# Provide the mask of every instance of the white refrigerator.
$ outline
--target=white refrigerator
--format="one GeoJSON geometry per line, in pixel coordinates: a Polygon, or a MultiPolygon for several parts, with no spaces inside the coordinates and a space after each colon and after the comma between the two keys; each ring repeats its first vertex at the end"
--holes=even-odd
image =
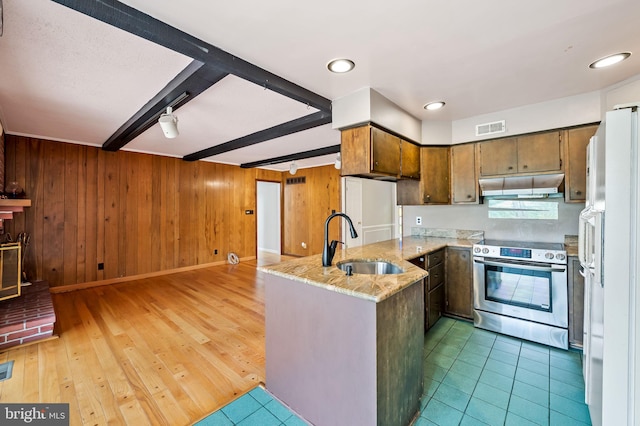
{"type": "Polygon", "coordinates": [[[640,251],[638,233],[640,226],[640,162],[637,105],[626,105],[609,112],[588,145],[587,158],[587,201],[580,215],[579,236],[579,256],[585,283],[583,358],[583,370],[585,382],[585,398],[594,425],[635,425],[640,423],[640,345],[640,251]]]}

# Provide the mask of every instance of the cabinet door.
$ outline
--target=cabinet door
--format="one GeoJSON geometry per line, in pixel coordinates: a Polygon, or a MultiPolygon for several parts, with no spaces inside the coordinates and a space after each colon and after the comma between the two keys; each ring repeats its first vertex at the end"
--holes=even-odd
{"type": "Polygon", "coordinates": [[[480,166],[480,176],[491,176],[517,173],[517,162],[518,158],[517,149],[517,138],[507,138],[498,140],[479,142],[478,147],[480,166]]]}
{"type": "Polygon", "coordinates": [[[396,136],[392,135],[374,127],[371,127],[371,171],[395,176],[399,176],[400,172],[400,138],[396,136]]]}
{"type": "Polygon", "coordinates": [[[422,161],[422,172],[423,200],[425,204],[449,204],[449,147],[424,147],[421,149],[422,161]]]}
{"type": "Polygon", "coordinates": [[[585,202],[586,198],[586,154],[587,146],[591,137],[595,134],[598,126],[589,126],[585,127],[570,129],[565,132],[565,146],[567,164],[565,166],[565,202],[585,202]]]}
{"type": "Polygon", "coordinates": [[[401,139],[401,177],[419,180],[421,172],[421,157],[420,159],[421,150],[419,146],[401,139]]]}
{"type": "Polygon", "coordinates": [[[473,315],[472,286],[472,261],[470,248],[447,247],[446,270],[445,292],[446,296],[445,312],[457,316],[472,319],[473,315]]]}
{"type": "Polygon", "coordinates": [[[427,316],[427,328],[431,327],[439,320],[442,315],[444,306],[445,296],[445,285],[440,285],[433,290],[428,293],[428,302],[429,306],[426,314],[427,316]]]}
{"type": "Polygon", "coordinates": [[[556,171],[560,171],[562,166],[561,159],[561,143],[559,131],[517,137],[518,166],[517,173],[530,173],[556,171]]]}
{"type": "Polygon", "coordinates": [[[475,152],[474,144],[464,144],[462,145],[455,145],[451,147],[451,188],[452,196],[451,200],[452,204],[471,203],[478,203],[478,183],[476,175],[475,152]]]}
{"type": "Polygon", "coordinates": [[[569,344],[573,347],[582,347],[583,343],[584,311],[584,279],[579,272],[581,267],[577,257],[572,256],[568,258],[568,285],[569,307],[569,344]]]}

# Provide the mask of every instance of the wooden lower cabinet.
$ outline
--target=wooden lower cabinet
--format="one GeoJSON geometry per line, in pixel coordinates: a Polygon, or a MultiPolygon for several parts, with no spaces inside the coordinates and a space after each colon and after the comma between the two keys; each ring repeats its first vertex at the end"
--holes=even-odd
{"type": "Polygon", "coordinates": [[[426,317],[425,332],[429,328],[433,326],[441,317],[443,313],[444,306],[445,300],[445,287],[444,283],[434,289],[428,292],[425,303],[428,303],[426,317]]]}
{"type": "Polygon", "coordinates": [[[584,279],[580,273],[580,263],[577,257],[571,255],[568,259],[568,292],[569,314],[569,346],[576,348],[582,348],[583,344],[584,310],[584,279]]]}
{"type": "Polygon", "coordinates": [[[446,270],[445,293],[445,304],[444,309],[446,314],[468,319],[473,319],[473,277],[471,248],[465,247],[447,247],[446,252],[446,270]]]}

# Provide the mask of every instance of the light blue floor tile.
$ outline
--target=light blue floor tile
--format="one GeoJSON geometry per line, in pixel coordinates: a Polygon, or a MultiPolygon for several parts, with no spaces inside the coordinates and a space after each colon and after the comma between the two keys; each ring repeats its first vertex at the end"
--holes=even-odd
{"type": "Polygon", "coordinates": [[[498,350],[512,354],[516,355],[520,355],[521,344],[513,344],[512,342],[503,340],[497,339],[493,346],[493,349],[498,350]]]}
{"type": "Polygon", "coordinates": [[[562,413],[565,415],[574,419],[585,423],[590,421],[590,417],[587,405],[583,403],[580,403],[553,393],[550,396],[550,408],[555,411],[562,413]]]}
{"type": "Polygon", "coordinates": [[[465,376],[476,381],[477,381],[482,371],[482,367],[479,367],[465,362],[458,359],[454,363],[450,368],[450,372],[454,372],[465,376]]]}
{"type": "Polygon", "coordinates": [[[427,359],[424,364],[424,368],[423,375],[426,378],[430,378],[437,381],[441,382],[444,378],[449,368],[444,368],[437,365],[427,359]]]}
{"type": "Polygon", "coordinates": [[[451,366],[455,360],[455,357],[447,356],[436,352],[437,347],[426,359],[426,362],[429,363],[434,364],[446,370],[448,370],[451,366]]]}
{"type": "Polygon", "coordinates": [[[519,347],[522,345],[523,340],[522,340],[518,338],[500,334],[498,334],[496,340],[498,342],[505,342],[510,343],[519,347]]]}
{"type": "Polygon", "coordinates": [[[449,341],[447,338],[447,343],[440,342],[432,351],[432,353],[443,355],[454,358],[461,352],[462,346],[449,345],[449,341]]]}
{"type": "Polygon", "coordinates": [[[515,380],[523,382],[547,391],[549,390],[549,377],[546,375],[539,374],[519,367],[516,371],[515,380]]]}
{"type": "Polygon", "coordinates": [[[283,424],[286,426],[308,426],[309,424],[296,415],[293,415],[287,419],[283,424]]]}
{"type": "Polygon", "coordinates": [[[537,351],[547,355],[548,356],[550,352],[550,347],[548,346],[533,342],[526,341],[522,341],[522,349],[537,351]]]}
{"type": "Polygon", "coordinates": [[[471,353],[483,356],[486,358],[488,358],[491,351],[492,344],[489,346],[484,346],[480,344],[473,342],[468,341],[461,353],[465,352],[467,353],[471,353]]]}
{"type": "Polygon", "coordinates": [[[576,359],[580,360],[582,357],[582,353],[581,351],[571,350],[565,350],[557,348],[551,347],[550,346],[549,351],[549,352],[552,357],[570,359],[576,359]]]}
{"type": "Polygon", "coordinates": [[[544,376],[549,377],[549,365],[547,364],[538,362],[521,356],[518,362],[518,368],[520,368],[528,370],[544,376]]]}
{"type": "Polygon", "coordinates": [[[584,423],[556,411],[552,410],[550,412],[550,426],[580,426],[591,425],[591,423],[584,423]]]}
{"type": "Polygon", "coordinates": [[[523,346],[522,350],[521,348],[520,359],[524,358],[535,361],[539,363],[546,364],[544,365],[549,366],[549,355],[548,350],[546,353],[530,347],[523,346]]]}
{"type": "Polygon", "coordinates": [[[272,400],[263,406],[267,409],[267,410],[280,420],[283,421],[287,419],[292,415],[291,411],[277,400],[272,400]]]}
{"type": "Polygon", "coordinates": [[[539,388],[526,383],[521,382],[516,380],[514,383],[512,394],[523,398],[544,407],[549,407],[549,392],[545,390],[539,388]]]}
{"type": "Polygon", "coordinates": [[[585,392],[583,388],[577,387],[565,382],[553,379],[551,379],[550,384],[550,392],[567,398],[580,403],[584,403],[585,396],[585,392]]]}
{"type": "Polygon", "coordinates": [[[479,382],[474,390],[473,397],[477,398],[496,406],[499,408],[506,410],[508,406],[510,397],[509,393],[498,389],[485,383],[479,382]]]}
{"type": "Polygon", "coordinates": [[[582,374],[578,374],[570,372],[566,370],[551,366],[550,369],[550,378],[553,379],[566,382],[583,389],[584,387],[584,380],[582,374]]]}
{"type": "Polygon", "coordinates": [[[517,366],[505,363],[496,359],[491,358],[488,359],[484,368],[487,370],[492,371],[504,376],[511,378],[515,377],[516,367],[517,366]]]}
{"type": "Polygon", "coordinates": [[[440,382],[433,379],[428,378],[424,378],[423,385],[423,395],[429,397],[433,396],[437,389],[440,385],[440,382]]]}
{"type": "Polygon", "coordinates": [[[445,378],[442,383],[455,387],[464,392],[471,395],[476,385],[477,381],[468,377],[459,374],[454,372],[448,372],[445,378]]]}
{"type": "Polygon", "coordinates": [[[257,400],[260,404],[264,405],[273,400],[273,397],[262,388],[263,387],[258,386],[249,392],[249,396],[250,395],[257,400]]]}
{"type": "Polygon", "coordinates": [[[429,420],[440,426],[457,426],[462,419],[463,413],[439,401],[432,399],[427,406],[425,410],[421,413],[421,417],[424,417],[429,420]]]}
{"type": "Polygon", "coordinates": [[[464,415],[462,421],[460,422],[460,426],[487,426],[487,423],[483,422],[472,417],[468,415],[464,415]]]}
{"type": "Polygon", "coordinates": [[[266,408],[262,407],[248,417],[238,423],[238,426],[279,426],[282,422],[270,412],[266,408]]]}
{"type": "Polygon", "coordinates": [[[553,356],[551,356],[550,361],[551,366],[562,369],[575,374],[582,374],[582,364],[580,359],[570,359],[553,356]]]}
{"type": "Polygon", "coordinates": [[[487,356],[482,355],[468,351],[465,347],[462,351],[458,356],[457,360],[463,361],[469,364],[479,367],[484,367],[487,360],[487,356]]]}
{"type": "Polygon", "coordinates": [[[481,375],[479,381],[483,383],[488,384],[501,390],[510,393],[512,389],[513,383],[513,379],[495,372],[491,371],[485,369],[481,375]]]}
{"type": "Polygon", "coordinates": [[[470,401],[465,414],[490,425],[502,425],[505,419],[506,411],[486,402],[474,397],[470,401]]]}
{"type": "Polygon", "coordinates": [[[454,408],[462,412],[465,410],[471,395],[463,392],[460,390],[451,386],[445,384],[441,384],[433,396],[433,398],[454,408]]]}
{"type": "Polygon", "coordinates": [[[508,411],[539,425],[546,426],[549,424],[549,409],[522,398],[516,395],[512,395],[508,407],[508,411]]]}
{"type": "Polygon", "coordinates": [[[495,342],[495,336],[489,335],[478,334],[474,332],[467,341],[467,345],[474,345],[483,346],[491,348],[495,342]]]}
{"type": "Polygon", "coordinates": [[[468,338],[464,336],[459,336],[458,334],[450,332],[446,337],[446,344],[449,346],[457,348],[459,353],[462,348],[466,345],[468,338]]]}
{"type": "Polygon", "coordinates": [[[423,417],[418,417],[414,423],[413,422],[413,426],[438,426],[438,425],[423,417]]]}
{"type": "Polygon", "coordinates": [[[495,348],[490,351],[489,358],[494,359],[509,364],[513,365],[517,365],[518,359],[518,355],[500,350],[495,348]]]}
{"type": "Polygon", "coordinates": [[[254,398],[247,394],[246,394],[222,408],[223,413],[234,423],[238,423],[252,414],[262,407],[254,398]]]}
{"type": "Polygon", "coordinates": [[[537,426],[536,423],[532,422],[517,415],[511,412],[507,412],[507,414],[505,422],[505,426],[537,426]]]}
{"type": "Polygon", "coordinates": [[[222,411],[218,410],[195,424],[194,426],[232,426],[235,424],[225,416],[222,411]]]}

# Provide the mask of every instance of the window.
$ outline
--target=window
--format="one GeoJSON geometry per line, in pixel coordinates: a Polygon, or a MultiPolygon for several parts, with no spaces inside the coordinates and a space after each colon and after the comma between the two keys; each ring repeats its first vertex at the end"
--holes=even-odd
{"type": "Polygon", "coordinates": [[[525,200],[488,200],[488,217],[498,219],[533,219],[554,220],[558,220],[558,203],[551,201],[525,200]]]}

